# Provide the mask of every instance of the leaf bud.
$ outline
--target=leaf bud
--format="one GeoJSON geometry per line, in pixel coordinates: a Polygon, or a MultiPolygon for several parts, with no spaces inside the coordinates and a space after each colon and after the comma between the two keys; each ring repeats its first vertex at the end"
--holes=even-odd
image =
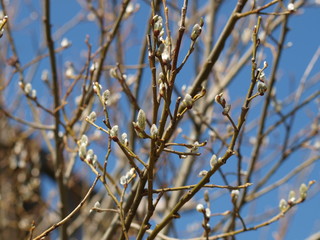
{"type": "Polygon", "coordinates": [[[194,100],[193,99],[190,94],[186,94],[182,103],[186,108],[191,109],[193,105],[194,100]]]}
{"type": "Polygon", "coordinates": [[[221,93],[215,96],[215,101],[221,105],[223,107],[225,107],[226,103],[226,101],[224,97],[223,98],[223,93],[221,93]]]}
{"type": "Polygon", "coordinates": [[[119,140],[118,139],[118,132],[119,128],[118,125],[116,125],[112,127],[110,131],[110,137],[115,141],[119,140]]]}
{"type": "Polygon", "coordinates": [[[84,144],[86,147],[88,144],[88,137],[84,134],[83,134],[80,140],[81,144],[84,144]]]}
{"type": "Polygon", "coordinates": [[[96,120],[97,116],[95,111],[93,111],[89,114],[88,119],[89,121],[94,122],[96,120]]]}
{"type": "Polygon", "coordinates": [[[29,95],[30,94],[32,90],[32,86],[31,83],[27,83],[24,88],[24,92],[29,95]]]}
{"type": "Polygon", "coordinates": [[[214,168],[214,167],[217,162],[217,156],[214,154],[213,154],[210,160],[210,167],[213,168],[214,168]]]}
{"type": "Polygon", "coordinates": [[[237,190],[232,190],[231,193],[231,199],[233,204],[235,204],[236,203],[240,193],[239,190],[235,189],[237,190]]]}
{"type": "Polygon", "coordinates": [[[137,125],[141,131],[144,131],[146,126],[146,115],[145,113],[141,108],[138,113],[137,120],[137,125]]]}
{"type": "Polygon", "coordinates": [[[288,204],[286,200],[285,199],[281,199],[279,203],[279,208],[281,212],[285,212],[287,210],[288,206],[288,204]]]}
{"type": "Polygon", "coordinates": [[[265,95],[263,94],[267,91],[267,87],[265,83],[260,81],[259,80],[257,85],[258,93],[259,91],[260,95],[265,95]]]}
{"type": "Polygon", "coordinates": [[[198,212],[204,212],[204,208],[203,204],[197,204],[196,209],[198,212]]]}
{"type": "Polygon", "coordinates": [[[205,177],[207,175],[208,171],[206,170],[201,170],[198,175],[198,177],[205,177]]]}
{"type": "Polygon", "coordinates": [[[304,199],[302,200],[306,199],[307,195],[308,188],[306,184],[304,184],[304,183],[300,185],[299,191],[301,199],[304,199]]]}
{"type": "Polygon", "coordinates": [[[158,135],[158,129],[156,125],[154,124],[153,123],[150,129],[150,134],[153,139],[156,139],[158,135]]]}
{"type": "Polygon", "coordinates": [[[80,145],[78,153],[79,153],[79,156],[82,160],[86,158],[86,152],[87,152],[86,148],[86,144],[81,143],[81,145],[80,145]]]}
{"type": "Polygon", "coordinates": [[[194,41],[198,38],[201,33],[202,29],[202,28],[198,23],[194,25],[192,31],[191,36],[191,40],[194,41]]]}
{"type": "Polygon", "coordinates": [[[289,193],[288,200],[289,203],[293,203],[296,199],[296,195],[295,191],[291,190],[289,193]]]}

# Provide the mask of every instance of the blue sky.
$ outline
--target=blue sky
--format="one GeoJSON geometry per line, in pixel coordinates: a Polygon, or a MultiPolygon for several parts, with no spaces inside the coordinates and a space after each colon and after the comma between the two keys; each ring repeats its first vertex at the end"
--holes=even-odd
{"type": "MultiPolygon", "coordinates": [[[[277,85],[277,95],[281,98],[287,96],[291,91],[295,91],[308,63],[319,46],[320,40],[320,33],[317,26],[320,21],[320,8],[306,8],[303,14],[298,14],[290,18],[289,25],[290,30],[286,39],[287,43],[292,42],[292,47],[285,49],[281,60],[279,78],[277,85]]],[[[92,22],[88,22],[84,16],[84,21],[80,24],[58,36],[55,46],[59,45],[62,38],[67,37],[72,43],[72,47],[66,50],[57,58],[59,67],[64,68],[64,61],[74,61],[76,68],[80,69],[85,60],[83,53],[86,51],[85,38],[88,34],[95,52],[98,42],[98,29],[92,22]]],[[[315,207],[320,200],[320,195],[316,194],[313,198],[295,208],[296,214],[290,223],[290,227],[286,239],[303,239],[316,230],[320,222],[319,214],[315,214],[315,207]]],[[[38,46],[43,43],[42,28],[41,21],[33,21],[22,29],[12,27],[22,65],[30,61],[39,50],[38,46]]],[[[140,41],[144,34],[149,14],[149,8],[145,1],[135,1],[140,3],[141,8],[131,22],[126,23],[129,30],[134,27],[134,33],[125,43],[129,49],[126,53],[126,64],[136,64],[140,48],[140,41]]],[[[65,23],[69,21],[82,9],[77,1],[54,0],[52,4],[52,15],[53,33],[65,23]]],[[[273,232],[278,230],[278,222],[270,226],[254,232],[240,234],[236,239],[274,239],[273,232]]],[[[281,197],[286,197],[287,193],[276,190],[261,199],[257,206],[258,211],[263,211],[270,208],[276,208],[281,197]]],[[[18,9],[16,24],[24,23],[30,15],[30,11],[40,11],[39,1],[29,1],[28,7],[18,9]]],[[[239,74],[239,79],[229,86],[234,97],[243,96],[246,92],[246,87],[239,89],[237,82],[242,78],[249,76],[250,66],[239,74]]],[[[42,70],[48,68],[48,63],[45,59],[36,71],[34,85],[39,88],[39,95],[44,96],[47,92],[42,87],[43,83],[39,81],[42,70]]],[[[226,1],[222,9],[219,21],[222,27],[234,5],[236,1],[226,1]]],[[[286,167],[292,169],[291,163],[298,164],[304,156],[304,152],[294,156],[287,165],[280,169],[272,181],[286,173],[286,167]]],[[[309,125],[310,121],[306,116],[294,120],[295,132],[309,125]]],[[[195,73],[190,70],[184,70],[178,78],[180,82],[191,81],[195,73]]],[[[223,209],[230,207],[229,203],[225,204],[225,199],[221,198],[212,203],[214,213],[216,204],[223,209]]],[[[308,180],[319,179],[319,162],[311,172],[308,180]]],[[[254,119],[256,114],[260,114],[260,110],[257,105],[249,115],[249,119],[254,119]]],[[[320,61],[318,61],[310,75],[314,75],[320,68],[320,61]]],[[[314,87],[320,89],[319,83],[310,90],[305,92],[302,99],[314,91],[314,87]]],[[[235,169],[234,163],[230,162],[223,170],[235,169]]],[[[196,212],[191,212],[192,220],[201,216],[196,212]]],[[[143,80],[146,84],[150,75],[147,70],[143,80]]],[[[189,62],[184,69],[192,69],[192,57],[189,62]]],[[[186,36],[183,51],[190,44],[186,36]]],[[[107,63],[115,64],[112,57],[107,57],[107,63]]],[[[266,60],[271,59],[270,51],[266,50],[266,60]]],[[[50,190],[48,181],[44,181],[44,193],[47,186],[50,190]]],[[[181,219],[182,227],[187,226],[185,220],[181,219]]],[[[314,114],[316,115],[318,110],[314,102],[314,114]]],[[[195,198],[201,198],[203,193],[199,193],[195,198]]],[[[276,117],[269,121],[277,121],[276,117]]],[[[271,71],[267,68],[266,75],[271,71]]],[[[7,97],[13,97],[9,92],[7,97]]],[[[121,103],[124,108],[127,103],[121,103]]],[[[82,168],[79,164],[76,168],[82,168]]],[[[127,74],[132,73],[128,70],[127,74]]],[[[38,15],[38,19],[42,17],[38,15]]]]}

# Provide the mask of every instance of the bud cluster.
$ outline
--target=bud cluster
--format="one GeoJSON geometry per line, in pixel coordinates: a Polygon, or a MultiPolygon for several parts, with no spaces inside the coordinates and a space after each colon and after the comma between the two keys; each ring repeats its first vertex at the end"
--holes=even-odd
{"type": "Polygon", "coordinates": [[[155,15],[152,20],[151,23],[151,24],[153,28],[153,33],[156,38],[163,36],[164,32],[163,23],[162,17],[158,15],[155,15]]]}
{"type": "Polygon", "coordinates": [[[194,100],[191,95],[187,93],[184,98],[182,102],[183,106],[189,109],[191,109],[193,107],[194,101],[194,100]]]}
{"type": "Polygon", "coordinates": [[[120,179],[120,184],[125,186],[130,183],[135,176],[136,176],[135,171],[135,170],[136,169],[132,168],[125,174],[127,175],[122,176],[120,179]]]}
{"type": "Polygon", "coordinates": [[[205,230],[209,232],[210,230],[210,225],[209,223],[211,215],[210,204],[209,194],[207,190],[204,193],[204,199],[206,203],[207,206],[206,207],[201,203],[197,204],[196,209],[199,212],[203,214],[203,221],[202,225],[205,230]]]}
{"type": "Polygon", "coordinates": [[[21,82],[19,82],[19,85],[25,93],[26,95],[34,99],[35,99],[37,94],[36,90],[32,88],[32,84],[30,83],[25,84],[25,85],[21,82]]]}
{"type": "Polygon", "coordinates": [[[95,169],[97,166],[97,156],[92,149],[87,150],[88,142],[88,138],[86,135],[82,135],[81,139],[78,141],[78,145],[79,147],[78,152],[80,159],[85,161],[94,166],[95,169]]]}

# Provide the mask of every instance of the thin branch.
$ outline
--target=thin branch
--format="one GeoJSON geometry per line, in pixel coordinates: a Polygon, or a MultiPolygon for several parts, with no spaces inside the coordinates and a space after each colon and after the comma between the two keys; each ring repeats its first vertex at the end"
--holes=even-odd
{"type": "Polygon", "coordinates": [[[38,240],[42,239],[48,235],[51,232],[57,228],[64,225],[67,222],[79,211],[86,201],[90,195],[94,188],[97,182],[100,177],[100,175],[98,175],[95,179],[92,185],[85,196],[76,208],[68,215],[63,219],[57,223],[53,225],[45,231],[38,236],[32,239],[34,240],[38,240]]]}

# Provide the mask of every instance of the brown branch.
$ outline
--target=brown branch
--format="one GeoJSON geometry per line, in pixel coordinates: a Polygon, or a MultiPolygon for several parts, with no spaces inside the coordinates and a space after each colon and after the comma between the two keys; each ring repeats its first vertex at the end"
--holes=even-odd
{"type": "Polygon", "coordinates": [[[89,189],[87,193],[83,199],[75,209],[68,215],[60,221],[49,228],[38,236],[32,239],[34,240],[38,240],[43,239],[51,232],[57,228],[64,225],[67,222],[79,211],[86,201],[90,195],[94,188],[97,182],[100,177],[100,175],[98,175],[95,179],[92,185],[89,189]]]}

